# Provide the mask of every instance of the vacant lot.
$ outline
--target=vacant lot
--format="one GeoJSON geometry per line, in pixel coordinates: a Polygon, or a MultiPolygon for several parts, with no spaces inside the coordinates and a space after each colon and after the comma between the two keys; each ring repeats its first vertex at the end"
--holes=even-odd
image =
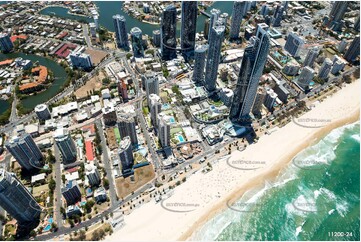
{"type": "Polygon", "coordinates": [[[124,178],[122,177],[115,180],[116,184],[117,194],[120,199],[124,198],[128,195],[135,191],[145,184],[152,180],[155,176],[154,170],[152,165],[148,165],[140,168],[135,169],[134,178],[132,182],[131,177],[124,178]]]}
{"type": "Polygon", "coordinates": [[[107,56],[107,52],[103,51],[90,49],[86,49],[85,53],[90,55],[93,65],[97,65],[107,56]]]}
{"type": "Polygon", "coordinates": [[[100,73],[96,76],[95,76],[88,81],[87,81],[85,85],[76,90],[75,95],[77,99],[81,99],[87,97],[91,91],[98,91],[101,89],[102,85],[102,79],[106,77],[102,70],[98,72],[100,73]]]}

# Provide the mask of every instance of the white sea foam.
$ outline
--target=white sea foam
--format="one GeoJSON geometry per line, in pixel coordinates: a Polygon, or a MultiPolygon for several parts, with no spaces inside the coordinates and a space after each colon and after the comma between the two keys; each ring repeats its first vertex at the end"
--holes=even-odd
{"type": "Polygon", "coordinates": [[[336,200],[336,195],[331,191],[325,188],[321,188],[320,191],[321,193],[326,195],[330,200],[336,200]]]}
{"type": "Polygon", "coordinates": [[[330,215],[334,213],[335,209],[330,209],[332,210],[328,211],[329,216],[330,215]]]}
{"type": "Polygon", "coordinates": [[[302,225],[301,225],[296,228],[296,233],[295,231],[296,238],[300,233],[301,232],[304,230],[302,229],[305,222],[303,222],[302,225]]]}
{"type": "Polygon", "coordinates": [[[348,211],[348,203],[346,201],[342,200],[340,202],[339,200],[336,204],[336,209],[340,216],[344,217],[347,213],[348,211]]]}
{"type": "Polygon", "coordinates": [[[360,135],[358,134],[354,134],[356,135],[352,135],[351,138],[352,138],[358,142],[360,143],[360,135]]]}

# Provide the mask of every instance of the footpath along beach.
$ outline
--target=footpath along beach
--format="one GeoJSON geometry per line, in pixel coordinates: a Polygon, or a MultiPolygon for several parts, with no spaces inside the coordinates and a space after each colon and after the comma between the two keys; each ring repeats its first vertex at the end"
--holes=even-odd
{"type": "Polygon", "coordinates": [[[244,193],[252,188],[262,185],[265,181],[276,177],[281,169],[287,165],[302,150],[318,141],[334,129],[359,120],[360,98],[360,80],[347,85],[332,96],[317,104],[313,109],[294,121],[281,128],[269,135],[262,136],[257,143],[249,146],[242,152],[237,151],[233,152],[230,158],[220,160],[213,166],[213,170],[205,174],[198,172],[187,179],[185,183],[175,188],[172,197],[157,203],[153,200],[137,209],[124,218],[125,223],[124,227],[116,231],[105,239],[113,241],[127,240],[188,240],[194,232],[210,219],[241,197],[244,193]],[[254,162],[253,166],[240,161],[254,162]]]}

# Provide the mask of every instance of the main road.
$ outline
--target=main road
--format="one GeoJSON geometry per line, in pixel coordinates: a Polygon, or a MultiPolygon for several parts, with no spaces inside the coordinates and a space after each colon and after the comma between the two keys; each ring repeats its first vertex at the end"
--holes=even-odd
{"type": "Polygon", "coordinates": [[[55,191],[55,195],[54,200],[55,200],[54,204],[55,208],[54,213],[56,223],[59,229],[63,227],[61,210],[60,209],[62,206],[62,196],[61,189],[62,185],[61,172],[61,157],[58,149],[56,145],[54,145],[54,153],[55,159],[56,161],[54,166],[55,168],[54,172],[56,184],[55,191]]]}
{"type": "Polygon", "coordinates": [[[109,182],[109,192],[111,204],[111,207],[114,208],[117,206],[118,197],[117,196],[115,188],[115,182],[112,174],[112,170],[110,162],[107,144],[104,134],[103,129],[102,123],[100,119],[99,119],[94,123],[96,123],[97,131],[101,139],[102,150],[103,154],[103,158],[102,162],[106,171],[106,175],[109,182]]]}

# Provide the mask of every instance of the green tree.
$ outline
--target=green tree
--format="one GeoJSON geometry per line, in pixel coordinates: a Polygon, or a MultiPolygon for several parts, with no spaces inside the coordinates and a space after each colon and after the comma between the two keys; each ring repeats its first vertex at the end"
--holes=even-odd
{"type": "Polygon", "coordinates": [[[52,177],[49,182],[48,186],[51,191],[54,191],[56,186],[56,182],[52,177]]]}
{"type": "Polygon", "coordinates": [[[105,189],[109,189],[109,183],[108,179],[104,178],[103,179],[103,185],[105,189]]]}

